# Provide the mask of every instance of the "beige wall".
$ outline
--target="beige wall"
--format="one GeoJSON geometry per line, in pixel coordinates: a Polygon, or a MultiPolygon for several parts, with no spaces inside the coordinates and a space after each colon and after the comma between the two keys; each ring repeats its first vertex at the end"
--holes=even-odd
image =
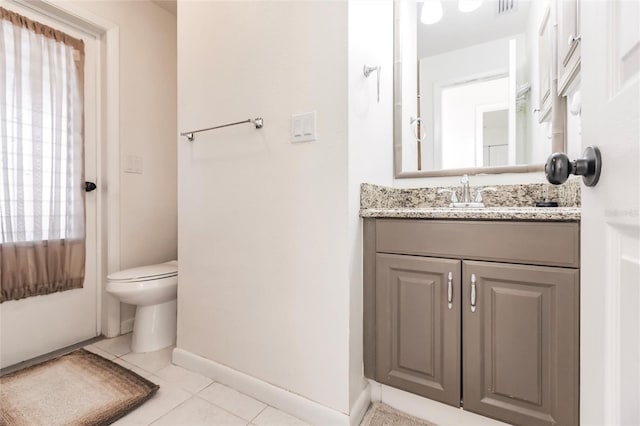
{"type": "MultiPolygon", "coordinates": [[[[176,148],[177,121],[176,98],[177,87],[176,66],[176,21],[174,16],[149,1],[81,1],[75,4],[115,24],[119,27],[120,135],[120,265],[122,269],[147,264],[156,263],[177,258],[177,171],[176,148]],[[143,174],[124,173],[127,156],[138,156],[143,158],[143,174]]],[[[125,321],[134,317],[135,307],[122,304],[121,319],[125,321]]]]}
{"type": "Polygon", "coordinates": [[[347,2],[178,2],[178,128],[184,131],[263,115],[265,124],[261,131],[246,125],[199,134],[194,142],[179,141],[179,236],[180,282],[178,292],[178,347],[225,365],[339,411],[349,413],[349,290],[347,102],[347,2]],[[318,122],[318,141],[295,144],[289,143],[290,114],[316,110],[318,122]]]}

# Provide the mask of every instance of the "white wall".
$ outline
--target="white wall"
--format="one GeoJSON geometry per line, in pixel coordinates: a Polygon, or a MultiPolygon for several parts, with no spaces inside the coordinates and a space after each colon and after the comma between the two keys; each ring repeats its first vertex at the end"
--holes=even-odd
{"type": "MultiPolygon", "coordinates": [[[[120,265],[122,269],[174,259],[177,255],[177,177],[176,144],[177,121],[176,102],[176,26],[175,17],[149,1],[124,1],[113,2],[80,0],[74,4],[118,25],[120,40],[119,50],[120,76],[119,110],[120,134],[120,265]],[[124,173],[127,156],[138,156],[143,158],[143,174],[124,173]]],[[[121,320],[126,321],[134,317],[135,307],[122,304],[121,320]]]]}
{"type": "Polygon", "coordinates": [[[509,91],[508,89],[509,79],[505,77],[488,81],[453,87],[443,90],[441,99],[442,129],[441,133],[442,145],[442,167],[448,169],[469,167],[474,165],[482,167],[482,148],[479,144],[477,130],[478,121],[476,116],[479,108],[500,104],[503,109],[507,108],[509,91]]]}
{"type": "Polygon", "coordinates": [[[179,235],[180,283],[178,291],[178,347],[230,367],[344,413],[349,413],[350,288],[351,258],[348,171],[347,3],[343,2],[178,2],[178,124],[181,131],[263,115],[265,126],[259,131],[248,125],[199,134],[191,144],[183,138],[178,142],[179,235]],[[289,143],[290,114],[317,110],[318,141],[293,144],[289,143]]]}
{"type": "Polygon", "coordinates": [[[349,118],[348,148],[349,208],[350,293],[350,404],[351,408],[366,383],[363,376],[363,313],[362,222],[359,217],[360,197],[360,183],[365,182],[391,186],[393,174],[393,123],[391,119],[393,111],[393,43],[393,0],[350,0],[348,4],[348,40],[349,118]],[[380,103],[376,99],[376,89],[375,74],[367,79],[363,75],[364,64],[371,65],[381,65],[380,103]]]}
{"type": "MultiPolygon", "coordinates": [[[[435,124],[440,119],[440,115],[435,113],[440,102],[439,88],[444,87],[469,79],[509,73],[509,40],[515,38],[517,42],[517,51],[524,50],[525,41],[523,35],[516,35],[511,37],[504,38],[425,58],[420,59],[421,114],[425,119],[425,128],[426,136],[423,145],[423,170],[430,170],[442,168],[441,163],[435,159],[441,158],[439,142],[439,138],[435,124]]],[[[519,71],[524,69],[523,62],[525,58],[521,55],[517,55],[517,67],[519,71]]],[[[519,79],[526,77],[518,72],[518,85],[523,82],[519,79]]]]}

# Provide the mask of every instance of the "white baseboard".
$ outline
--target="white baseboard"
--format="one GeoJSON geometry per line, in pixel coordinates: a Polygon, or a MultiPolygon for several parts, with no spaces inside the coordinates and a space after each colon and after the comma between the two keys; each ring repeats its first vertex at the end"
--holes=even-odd
{"type": "Polygon", "coordinates": [[[350,410],[350,422],[351,426],[359,426],[371,402],[371,395],[370,391],[371,387],[368,383],[367,386],[363,389],[358,397],[352,406],[350,410]]]}
{"type": "Polygon", "coordinates": [[[378,402],[382,400],[382,385],[378,383],[373,380],[369,379],[369,385],[371,401],[374,402],[378,402]]]}
{"type": "Polygon", "coordinates": [[[353,417],[298,395],[226,366],[176,347],[173,352],[173,363],[189,370],[199,373],[257,399],[265,403],[301,419],[306,422],[316,425],[339,425],[350,426],[358,424],[365,412],[369,404],[369,386],[365,388],[352,407],[353,417]]]}
{"type": "Polygon", "coordinates": [[[508,424],[486,417],[482,416],[432,400],[369,380],[370,384],[372,401],[380,401],[403,412],[429,421],[435,423],[440,426],[509,426],[508,424]]]}
{"type": "Polygon", "coordinates": [[[120,334],[125,334],[129,333],[133,331],[134,322],[134,318],[128,318],[130,319],[123,320],[121,323],[120,330],[120,334]]]}

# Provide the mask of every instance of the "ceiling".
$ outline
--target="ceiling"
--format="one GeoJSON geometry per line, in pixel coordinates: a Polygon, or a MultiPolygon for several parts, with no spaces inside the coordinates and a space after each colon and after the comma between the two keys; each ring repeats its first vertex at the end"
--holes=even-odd
{"type": "Polygon", "coordinates": [[[177,16],[177,0],[150,0],[157,5],[170,13],[175,16],[177,16]]]}
{"type": "Polygon", "coordinates": [[[420,22],[420,14],[423,2],[418,1],[418,59],[474,45],[525,32],[527,25],[530,6],[530,1],[526,0],[517,1],[515,10],[502,15],[497,15],[498,5],[498,0],[485,0],[477,10],[465,13],[459,11],[456,0],[443,0],[443,18],[435,24],[425,25],[420,22]]]}
{"type": "MultiPolygon", "coordinates": [[[[501,16],[497,16],[497,0],[485,0],[478,10],[467,13],[460,12],[457,7],[457,0],[443,0],[443,18],[437,23],[430,25],[425,25],[420,22],[419,18],[422,2],[418,2],[418,58],[422,58],[520,33],[525,32],[530,7],[529,0],[518,0],[516,10],[501,16]]],[[[177,17],[177,0],[150,0],[155,4],[177,17]]]]}

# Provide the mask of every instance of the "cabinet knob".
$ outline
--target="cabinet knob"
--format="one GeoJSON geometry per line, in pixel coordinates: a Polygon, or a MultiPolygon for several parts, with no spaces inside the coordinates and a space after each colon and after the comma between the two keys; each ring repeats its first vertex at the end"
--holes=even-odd
{"type": "Polygon", "coordinates": [[[550,155],[545,165],[545,174],[549,182],[555,185],[563,184],[568,178],[570,174],[581,175],[586,186],[595,186],[598,182],[600,176],[602,165],[602,161],[600,152],[598,148],[594,146],[590,146],[585,149],[582,158],[572,161],[570,161],[568,156],[564,153],[558,152],[550,155]]]}

